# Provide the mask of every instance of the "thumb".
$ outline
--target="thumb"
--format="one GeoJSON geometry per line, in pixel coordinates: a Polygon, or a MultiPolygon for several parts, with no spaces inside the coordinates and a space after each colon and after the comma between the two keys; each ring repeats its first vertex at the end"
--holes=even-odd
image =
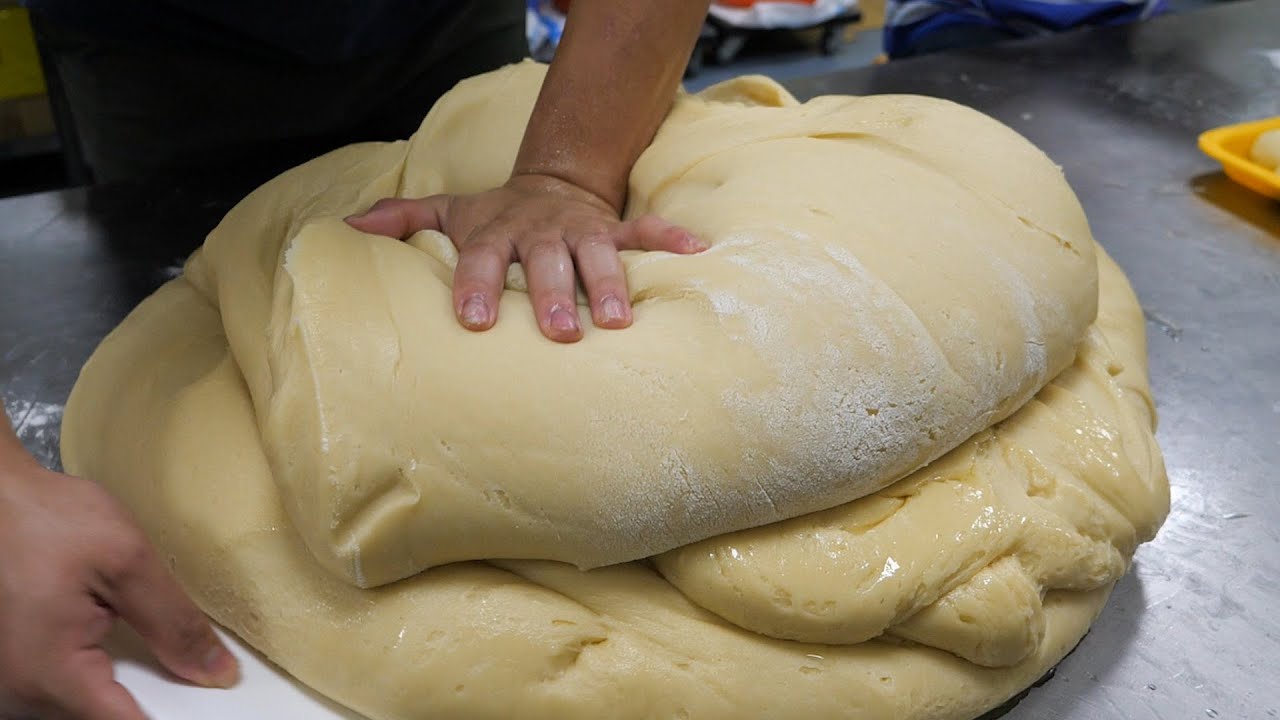
{"type": "Polygon", "coordinates": [[[621,224],[621,232],[614,244],[620,250],[665,251],[678,254],[689,254],[701,252],[708,249],[709,245],[696,237],[687,230],[664,220],[654,215],[645,215],[621,224]]]}
{"type": "Polygon", "coordinates": [[[366,212],[349,216],[344,220],[352,227],[366,233],[404,239],[422,230],[433,230],[443,232],[449,199],[448,195],[435,195],[426,198],[414,199],[387,198],[378,201],[366,212]]]}
{"type": "Polygon", "coordinates": [[[235,684],[240,676],[238,663],[215,633],[209,620],[190,599],[164,566],[151,546],[143,542],[140,549],[130,554],[130,565],[119,568],[114,577],[104,577],[107,587],[101,598],[123,619],[133,627],[165,668],[179,677],[202,686],[227,688],[235,684]]]}

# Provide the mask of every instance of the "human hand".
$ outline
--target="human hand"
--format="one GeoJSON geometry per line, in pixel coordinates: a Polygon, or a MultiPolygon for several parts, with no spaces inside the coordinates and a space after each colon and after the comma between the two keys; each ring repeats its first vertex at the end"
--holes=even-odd
{"type": "Polygon", "coordinates": [[[44,720],[145,720],[145,715],[125,688],[114,680],[112,659],[100,645],[118,617],[133,626],[162,664],[180,678],[208,687],[230,687],[238,678],[238,664],[216,636],[208,620],[181,589],[124,508],[101,487],[89,481],[48,471],[31,459],[0,468],[0,598],[0,719],[37,718],[44,720]]]}
{"type": "Polygon", "coordinates": [[[577,309],[575,267],[589,300],[592,318],[597,327],[615,329],[630,326],[633,316],[619,249],[659,250],[683,254],[699,252],[707,247],[687,231],[651,215],[621,222],[617,210],[599,196],[560,179],[544,175],[516,175],[500,188],[472,195],[438,195],[420,199],[384,199],[374,204],[367,212],[346,218],[350,225],[364,232],[404,239],[423,229],[436,230],[449,236],[460,252],[453,283],[453,306],[460,324],[472,330],[487,330],[494,325],[508,267],[515,261],[522,262],[537,323],[546,337],[557,342],[575,342],[583,336],[577,309]]]}

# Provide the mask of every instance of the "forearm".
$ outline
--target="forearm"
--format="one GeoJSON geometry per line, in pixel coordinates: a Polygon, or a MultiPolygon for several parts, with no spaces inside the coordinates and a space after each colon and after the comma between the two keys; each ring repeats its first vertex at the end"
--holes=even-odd
{"type": "Polygon", "coordinates": [[[650,142],[670,107],[709,6],[709,0],[579,0],[572,4],[564,34],[538,99],[514,167],[513,175],[551,175],[594,193],[621,212],[626,197],[627,181],[632,165],[650,142]]]}

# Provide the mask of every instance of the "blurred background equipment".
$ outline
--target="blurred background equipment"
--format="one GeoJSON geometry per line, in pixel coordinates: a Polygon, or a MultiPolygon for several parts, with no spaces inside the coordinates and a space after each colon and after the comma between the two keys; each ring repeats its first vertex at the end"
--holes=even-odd
{"type": "MultiPolygon", "coordinates": [[[[838,52],[849,35],[848,28],[864,19],[859,0],[718,0],[713,2],[697,45],[690,59],[687,76],[697,75],[707,61],[721,66],[731,63],[748,42],[773,35],[803,33],[811,46],[824,55],[832,55],[838,52]]],[[[532,56],[542,61],[550,60],[560,39],[571,0],[527,0],[527,28],[532,56]]],[[[872,15],[883,16],[884,0],[869,0],[882,10],[872,15]]]]}

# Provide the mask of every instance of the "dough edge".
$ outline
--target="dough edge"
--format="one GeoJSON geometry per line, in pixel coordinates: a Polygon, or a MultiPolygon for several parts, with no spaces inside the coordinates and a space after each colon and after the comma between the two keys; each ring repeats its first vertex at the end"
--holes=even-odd
{"type": "MultiPolygon", "coordinates": [[[[1077,644],[1107,600],[1110,585],[1090,592],[1051,592],[1045,599],[1046,637],[1033,656],[1010,668],[982,668],[935,649],[878,640],[842,647],[773,640],[738,628],[694,605],[641,562],[584,572],[552,562],[461,563],[437,568],[373,591],[357,589],[325,573],[290,528],[256,435],[246,390],[227,352],[215,310],[180,278],[143,303],[94,353],[68,403],[63,427],[63,461],[70,472],[97,478],[125,501],[204,610],[301,681],[376,720],[428,717],[507,718],[516,709],[527,718],[734,718],[747,706],[760,718],[918,718],[965,720],[998,705],[1039,678],[1077,644]]],[[[1144,329],[1128,315],[1128,342],[1144,329]]]]}

